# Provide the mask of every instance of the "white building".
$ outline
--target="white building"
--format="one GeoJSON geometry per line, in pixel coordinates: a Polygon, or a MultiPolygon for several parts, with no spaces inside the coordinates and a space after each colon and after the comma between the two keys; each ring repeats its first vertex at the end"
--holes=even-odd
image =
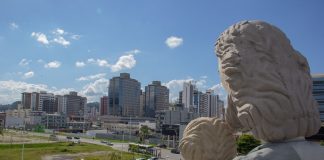
{"type": "Polygon", "coordinates": [[[193,107],[193,99],[195,86],[191,83],[193,82],[184,82],[183,86],[182,97],[182,102],[185,109],[189,110],[191,108],[189,107],[193,107]]]}

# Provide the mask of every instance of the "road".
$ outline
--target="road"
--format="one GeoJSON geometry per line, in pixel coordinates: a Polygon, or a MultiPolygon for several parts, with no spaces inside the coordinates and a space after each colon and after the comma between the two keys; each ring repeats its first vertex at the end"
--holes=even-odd
{"type": "MultiPolygon", "coordinates": [[[[161,149],[161,159],[172,160],[183,160],[182,156],[179,154],[174,154],[169,151],[171,150],[160,148],[157,149],[161,149]]],[[[111,147],[117,150],[122,151],[128,152],[128,143],[113,143],[113,147],[112,145],[111,147]]],[[[101,141],[99,140],[97,140],[85,138],[80,138],[80,142],[88,143],[93,144],[105,146],[107,146],[107,144],[99,142],[101,141]]],[[[49,137],[50,134],[42,133],[28,132],[28,134],[34,135],[36,136],[40,136],[49,137]]],[[[58,140],[61,141],[68,141],[67,137],[62,135],[57,135],[58,140]]]]}

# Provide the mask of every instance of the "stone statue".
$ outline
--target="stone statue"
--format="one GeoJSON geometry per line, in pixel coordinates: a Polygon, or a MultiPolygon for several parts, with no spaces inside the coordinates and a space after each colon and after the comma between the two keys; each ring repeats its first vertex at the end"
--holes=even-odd
{"type": "MultiPolygon", "coordinates": [[[[284,33],[274,26],[262,21],[242,21],[230,27],[220,35],[216,43],[216,49],[222,84],[228,93],[228,103],[226,111],[225,121],[218,125],[204,124],[205,118],[198,119],[193,123],[188,124],[181,142],[180,147],[183,156],[186,160],[193,159],[193,151],[199,154],[207,154],[205,147],[212,146],[208,143],[214,143],[213,153],[207,152],[220,158],[212,158],[214,160],[229,160],[233,158],[236,160],[250,160],[254,159],[263,160],[324,160],[324,148],[317,143],[305,141],[304,137],[310,136],[316,134],[320,127],[320,123],[318,105],[314,99],[312,93],[312,80],[310,74],[310,70],[306,58],[293,48],[284,33]],[[223,144],[227,141],[231,144],[236,141],[230,138],[223,138],[220,140],[213,140],[217,137],[223,137],[240,130],[241,131],[250,131],[257,138],[266,143],[254,149],[248,155],[235,158],[235,152],[230,151],[231,155],[226,154],[226,157],[217,156],[223,144]],[[214,127],[213,130],[204,126],[214,127]],[[195,139],[201,139],[198,144],[195,139]],[[220,129],[228,131],[219,132],[220,129]],[[205,142],[209,145],[199,144],[205,142]]],[[[225,147],[233,147],[230,144],[225,147]]],[[[198,158],[202,160],[210,158],[198,158]]],[[[223,151],[225,154],[229,151],[223,151]]],[[[203,155],[199,157],[207,157],[203,155]]]]}

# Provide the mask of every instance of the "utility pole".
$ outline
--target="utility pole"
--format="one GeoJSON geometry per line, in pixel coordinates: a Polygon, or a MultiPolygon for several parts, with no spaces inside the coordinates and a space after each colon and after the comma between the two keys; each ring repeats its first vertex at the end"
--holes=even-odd
{"type": "MultiPolygon", "coordinates": [[[[22,140],[23,145],[22,148],[21,160],[24,160],[24,140],[22,140]]],[[[22,137],[23,139],[23,135],[25,130],[25,125],[26,125],[24,121],[24,127],[22,133],[22,137]]]]}

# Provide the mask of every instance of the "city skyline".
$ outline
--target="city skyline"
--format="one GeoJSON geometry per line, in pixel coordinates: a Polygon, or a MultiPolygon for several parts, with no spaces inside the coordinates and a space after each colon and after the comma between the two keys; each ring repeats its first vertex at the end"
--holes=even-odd
{"type": "Polygon", "coordinates": [[[56,94],[66,94],[70,91],[76,91],[87,97],[89,102],[94,101],[99,101],[101,96],[106,95],[109,78],[117,76],[123,72],[129,73],[141,83],[141,88],[157,80],[170,89],[170,100],[174,101],[182,87],[183,82],[197,81],[197,86],[200,90],[204,91],[210,88],[216,89],[217,94],[221,94],[223,101],[226,93],[222,89],[217,69],[217,60],[214,54],[214,44],[220,33],[230,25],[242,20],[251,19],[258,19],[266,21],[279,27],[286,33],[295,49],[301,52],[308,60],[312,73],[323,73],[324,64],[322,63],[324,46],[321,44],[324,40],[324,22],[319,20],[324,17],[324,13],[321,8],[324,2],[320,1],[282,1],[261,2],[254,0],[242,2],[232,1],[208,1],[204,3],[183,1],[135,1],[122,2],[118,1],[97,1],[90,3],[81,1],[60,3],[48,1],[32,1],[24,2],[12,0],[0,2],[0,52],[2,57],[0,61],[0,104],[8,104],[21,98],[21,92],[28,92],[44,90],[56,94]]]}

